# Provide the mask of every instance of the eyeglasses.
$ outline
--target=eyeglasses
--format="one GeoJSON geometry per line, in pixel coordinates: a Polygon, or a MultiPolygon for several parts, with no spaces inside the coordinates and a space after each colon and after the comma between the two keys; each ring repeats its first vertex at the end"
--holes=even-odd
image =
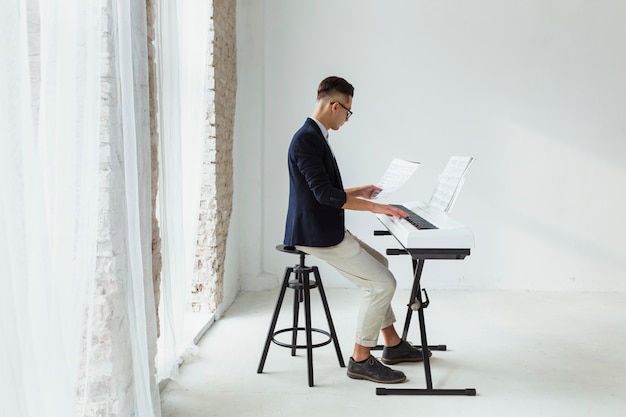
{"type": "Polygon", "coordinates": [[[347,111],[346,120],[348,120],[353,114],[353,112],[348,108],[340,102],[338,101],[334,101],[329,104],[333,105],[335,103],[339,104],[342,107],[347,111]]]}

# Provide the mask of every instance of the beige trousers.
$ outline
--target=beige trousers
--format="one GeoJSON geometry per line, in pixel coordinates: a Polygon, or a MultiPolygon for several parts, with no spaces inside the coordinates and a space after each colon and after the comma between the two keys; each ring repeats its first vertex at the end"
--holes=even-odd
{"type": "Polygon", "coordinates": [[[388,268],[388,261],[384,256],[354,236],[347,230],[344,239],[339,245],[328,247],[318,247],[296,246],[296,248],[320,259],[326,262],[359,287],[363,292],[361,303],[358,316],[355,342],[360,345],[368,347],[373,347],[377,345],[380,330],[389,326],[395,322],[395,316],[390,304],[396,288],[396,280],[388,268]]]}

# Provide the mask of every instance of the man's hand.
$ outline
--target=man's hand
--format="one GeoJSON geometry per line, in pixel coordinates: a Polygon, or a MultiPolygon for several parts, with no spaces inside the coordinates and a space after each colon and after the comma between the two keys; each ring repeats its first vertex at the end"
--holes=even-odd
{"type": "Polygon", "coordinates": [[[349,195],[358,198],[368,199],[372,199],[374,195],[382,190],[381,188],[371,184],[369,185],[361,186],[347,189],[343,190],[349,195]]]}
{"type": "Polygon", "coordinates": [[[378,214],[383,214],[394,217],[401,218],[405,218],[409,215],[404,211],[396,207],[390,205],[384,204],[374,204],[372,212],[378,214]]]}
{"type": "Polygon", "coordinates": [[[404,211],[396,207],[386,204],[382,204],[376,203],[370,200],[372,193],[382,191],[382,188],[372,185],[367,185],[343,190],[346,192],[347,198],[346,202],[342,208],[352,210],[369,211],[376,214],[383,214],[398,218],[405,218],[409,215],[404,211]]]}

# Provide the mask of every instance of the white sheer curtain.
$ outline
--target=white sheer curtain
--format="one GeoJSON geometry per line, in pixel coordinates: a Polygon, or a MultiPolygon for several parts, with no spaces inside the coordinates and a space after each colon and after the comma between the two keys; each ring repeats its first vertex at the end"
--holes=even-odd
{"type": "Polygon", "coordinates": [[[112,395],[107,409],[119,414],[152,417],[160,415],[158,387],[155,383],[154,351],[156,346],[155,317],[151,270],[150,145],[149,133],[146,18],[145,1],[110,0],[107,8],[101,1],[81,0],[4,0],[0,13],[0,206],[0,414],[13,417],[65,417],[85,414],[91,398],[89,370],[83,380],[85,386],[78,390],[78,372],[81,361],[88,370],[92,357],[81,357],[83,335],[87,333],[87,345],[91,344],[91,318],[86,319],[96,274],[99,208],[99,191],[102,187],[99,154],[102,129],[110,129],[110,144],[115,162],[110,176],[122,179],[117,191],[125,194],[109,209],[117,217],[107,232],[117,239],[117,274],[125,293],[117,306],[128,319],[128,330],[111,329],[112,338],[130,340],[130,368],[127,375],[112,375],[119,387],[112,395]],[[115,103],[109,122],[101,120],[102,75],[100,71],[104,62],[115,67],[107,77],[115,103]],[[130,401],[118,398],[128,386],[130,401]]]}
{"type": "Polygon", "coordinates": [[[99,67],[100,8],[82,0],[48,1],[7,0],[3,2],[0,17],[0,86],[0,283],[0,406],[4,416],[70,416],[74,414],[86,294],[95,277],[98,173],[100,76],[99,67]],[[29,25],[40,30],[29,33],[28,10],[32,19],[39,22],[29,25]],[[34,56],[29,66],[29,53],[34,56]]]}
{"type": "Polygon", "coordinates": [[[151,257],[151,177],[149,117],[147,31],[146,4],[144,0],[112,0],[111,27],[113,35],[113,53],[116,63],[116,92],[118,96],[118,115],[121,126],[121,137],[112,139],[114,148],[121,144],[124,185],[124,206],[119,214],[124,220],[122,228],[125,232],[125,256],[128,266],[126,271],[127,289],[126,307],[128,312],[130,351],[132,362],[132,394],[134,401],[134,409],[129,411],[133,415],[149,417],[160,415],[160,408],[158,387],[155,381],[154,351],[150,353],[150,346],[156,343],[156,313],[153,294],[151,257]]]}
{"type": "Polygon", "coordinates": [[[177,379],[180,357],[187,352],[193,337],[184,318],[190,311],[190,299],[198,225],[199,204],[203,151],[203,141],[206,137],[207,89],[209,73],[209,63],[207,59],[211,10],[211,2],[200,0],[177,1],[173,0],[158,0],[156,30],[157,34],[160,144],[159,215],[162,234],[163,265],[160,309],[161,327],[158,356],[159,377],[177,379]]]}

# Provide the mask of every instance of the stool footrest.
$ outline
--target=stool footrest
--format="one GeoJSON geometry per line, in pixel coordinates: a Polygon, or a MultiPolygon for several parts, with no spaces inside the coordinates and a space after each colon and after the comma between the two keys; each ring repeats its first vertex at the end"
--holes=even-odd
{"type": "MultiPolygon", "coordinates": [[[[280,346],[290,348],[301,349],[305,349],[309,346],[282,342],[274,338],[279,334],[288,332],[299,331],[306,331],[306,327],[300,327],[296,328],[287,328],[276,331],[273,333],[272,342],[280,346]]],[[[311,332],[319,333],[324,335],[328,337],[328,339],[322,342],[317,343],[311,345],[311,348],[315,348],[320,347],[327,345],[333,341],[332,336],[328,331],[320,329],[314,328],[310,328],[311,332]]]]}

